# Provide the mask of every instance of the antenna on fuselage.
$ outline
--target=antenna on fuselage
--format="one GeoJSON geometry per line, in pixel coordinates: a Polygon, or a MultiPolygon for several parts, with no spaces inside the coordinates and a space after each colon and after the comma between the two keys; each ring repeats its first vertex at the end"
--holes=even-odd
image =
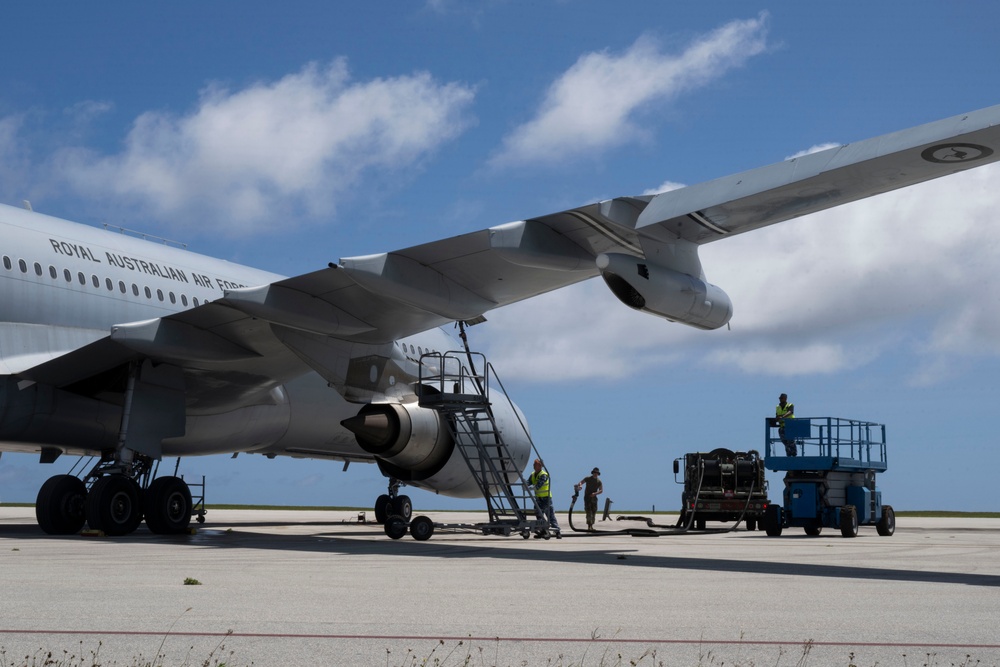
{"type": "Polygon", "coordinates": [[[23,201],[22,199],[22,204],[25,209],[33,213],[33,209],[31,204],[29,200],[25,199],[23,201]]]}

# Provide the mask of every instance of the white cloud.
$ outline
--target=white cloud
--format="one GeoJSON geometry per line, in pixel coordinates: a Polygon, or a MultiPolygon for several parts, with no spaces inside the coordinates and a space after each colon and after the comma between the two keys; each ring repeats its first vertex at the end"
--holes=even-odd
{"type": "Polygon", "coordinates": [[[470,124],[465,114],[475,92],[465,85],[437,82],[427,73],[361,82],[352,81],[344,59],[325,66],[312,64],[275,82],[262,82],[234,92],[216,84],[204,90],[196,108],[186,115],[147,111],[135,120],[121,153],[105,157],[80,149],[64,152],[60,159],[63,175],[77,191],[90,197],[111,196],[132,201],[150,215],[161,219],[190,217],[193,223],[213,222],[219,232],[243,232],[273,221],[278,215],[286,220],[288,208],[300,208],[310,217],[331,215],[339,198],[353,186],[366,169],[411,167],[433,150],[459,134],[470,124]]]}
{"type": "Polygon", "coordinates": [[[894,354],[905,360],[907,382],[916,385],[934,384],[981,358],[1000,356],[1000,285],[994,277],[1000,250],[1000,227],[995,221],[1000,199],[992,185],[1000,178],[1000,165],[991,165],[826,211],[704,246],[700,253],[708,279],[728,292],[735,305],[730,330],[703,332],[632,311],[616,301],[599,279],[504,308],[490,315],[492,326],[484,328],[491,357],[509,374],[536,380],[558,377],[572,379],[623,377],[642,369],[665,369],[680,362],[720,369],[775,376],[837,372],[862,368],[894,354]]]}
{"type": "Polygon", "coordinates": [[[687,90],[705,85],[765,50],[767,15],[763,14],[756,19],[730,22],[695,42],[679,55],[662,54],[651,38],[642,36],[624,53],[617,55],[605,51],[586,54],[550,86],[535,118],[517,128],[504,139],[502,150],[491,160],[496,167],[526,162],[557,163],[571,156],[587,154],[630,143],[645,136],[636,116],[656,103],[662,103],[687,90]]]}
{"type": "Polygon", "coordinates": [[[805,150],[796,153],[785,158],[785,160],[790,160],[841,146],[841,144],[833,143],[825,143],[821,144],[815,145],[805,150]]]}

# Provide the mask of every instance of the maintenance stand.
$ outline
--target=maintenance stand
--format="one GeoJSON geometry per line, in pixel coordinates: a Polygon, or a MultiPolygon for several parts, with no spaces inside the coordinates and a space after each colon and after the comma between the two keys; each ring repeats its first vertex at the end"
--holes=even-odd
{"type": "MultiPolygon", "coordinates": [[[[441,414],[457,450],[461,453],[486,502],[489,518],[487,522],[471,524],[455,523],[436,523],[427,516],[418,516],[409,522],[402,516],[389,516],[384,525],[385,532],[391,539],[401,539],[408,530],[413,538],[420,541],[428,540],[439,529],[508,537],[516,534],[527,540],[532,534],[543,539],[561,538],[561,532],[552,529],[545,519],[538,518],[538,499],[522,474],[523,462],[517,461],[504,441],[493,415],[490,388],[495,380],[505,401],[510,401],[492,366],[481,354],[469,351],[467,344],[464,351],[430,352],[421,355],[419,382],[419,406],[436,410],[441,414]]],[[[520,424],[531,446],[531,453],[541,459],[525,425],[520,424]]]]}
{"type": "Polygon", "coordinates": [[[875,525],[879,535],[891,536],[895,529],[895,516],[891,506],[882,504],[880,491],[876,485],[876,474],[887,470],[885,425],[868,422],[826,417],[784,419],[784,434],[778,434],[777,419],[767,418],[765,432],[765,466],[772,471],[785,471],[783,500],[784,506],[772,504],[767,507],[763,520],[763,528],[769,536],[780,536],[784,527],[803,527],[807,535],[818,536],[824,527],[839,528],[843,537],[856,537],[859,525],[875,525]]]}

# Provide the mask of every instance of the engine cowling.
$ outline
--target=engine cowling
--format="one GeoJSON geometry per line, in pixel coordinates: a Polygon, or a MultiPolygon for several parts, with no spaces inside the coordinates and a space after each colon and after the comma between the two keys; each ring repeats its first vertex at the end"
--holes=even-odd
{"type": "Polygon", "coordinates": [[[605,282],[618,299],[631,308],[702,329],[716,329],[728,323],[733,313],[732,303],[727,294],[718,287],[688,274],[655,264],[637,256],[609,253],[597,256],[597,265],[605,282]]]}
{"type": "MultiPolygon", "coordinates": [[[[373,403],[365,405],[355,417],[344,420],[341,424],[354,433],[360,447],[375,457],[380,469],[387,477],[396,478],[410,485],[453,497],[474,498],[483,495],[462,454],[456,447],[445,417],[435,409],[422,407],[417,402],[409,403],[373,403]]],[[[518,469],[508,474],[508,482],[515,482],[518,474],[526,468],[531,450],[530,440],[521,427],[514,408],[506,404],[493,405],[494,417],[502,438],[518,469]]],[[[492,436],[482,435],[487,451],[496,443],[492,436]]]]}

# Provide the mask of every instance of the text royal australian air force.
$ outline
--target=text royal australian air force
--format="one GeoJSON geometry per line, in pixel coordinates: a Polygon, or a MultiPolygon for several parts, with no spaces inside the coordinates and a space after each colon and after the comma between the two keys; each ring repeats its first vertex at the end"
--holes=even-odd
{"type": "Polygon", "coordinates": [[[217,277],[213,278],[204,274],[185,270],[165,263],[155,262],[124,254],[109,251],[97,252],[85,245],[49,238],[52,249],[57,254],[103,264],[124,270],[198,286],[222,291],[246,287],[247,285],[217,277]]]}

